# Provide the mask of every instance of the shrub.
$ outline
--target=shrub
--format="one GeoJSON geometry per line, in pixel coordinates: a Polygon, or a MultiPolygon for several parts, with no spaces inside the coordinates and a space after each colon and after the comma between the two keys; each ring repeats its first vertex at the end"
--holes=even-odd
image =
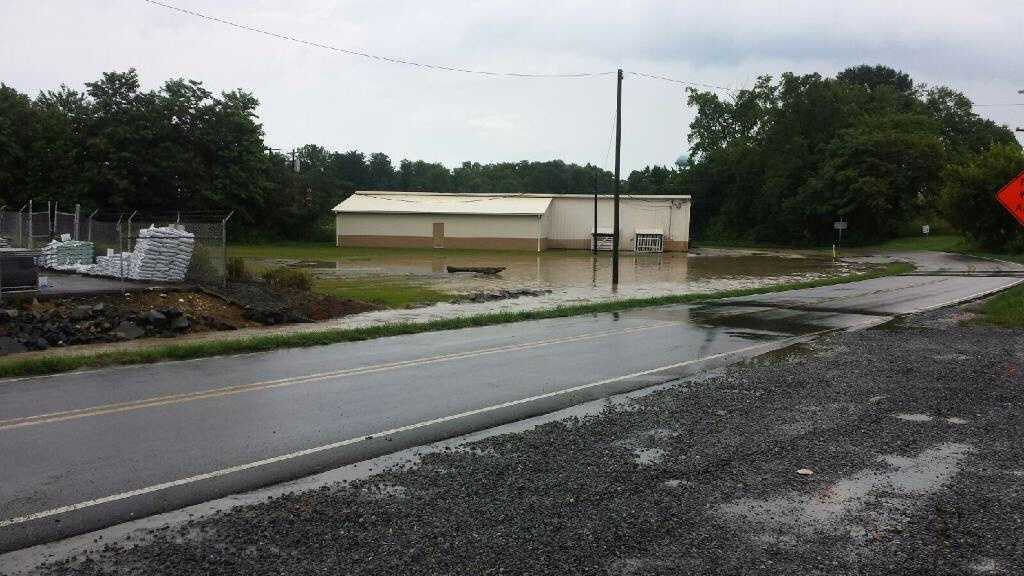
{"type": "Polygon", "coordinates": [[[208,249],[202,246],[197,245],[194,249],[190,262],[187,277],[190,280],[200,283],[208,283],[220,282],[222,279],[219,271],[212,258],[208,249]]]}
{"type": "Polygon", "coordinates": [[[226,273],[228,281],[241,282],[253,280],[253,275],[251,270],[247,266],[244,259],[240,257],[231,257],[227,260],[226,269],[226,273]]]}
{"type": "Polygon", "coordinates": [[[309,270],[289,268],[273,268],[262,271],[260,275],[274,290],[291,290],[308,291],[312,288],[313,278],[312,274],[309,270]]]}

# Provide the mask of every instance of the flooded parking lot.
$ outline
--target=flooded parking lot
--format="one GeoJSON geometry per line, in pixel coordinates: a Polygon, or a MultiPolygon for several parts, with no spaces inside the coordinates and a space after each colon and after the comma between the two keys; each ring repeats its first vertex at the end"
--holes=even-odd
{"type": "MultiPolygon", "coordinates": [[[[397,279],[458,295],[490,291],[528,288],[551,290],[576,299],[586,299],[610,293],[611,253],[594,254],[584,251],[550,251],[539,253],[508,253],[425,251],[396,251],[392,253],[382,250],[366,256],[347,256],[338,260],[253,259],[259,265],[283,265],[309,268],[317,278],[392,281],[397,279]],[[447,266],[468,267],[502,267],[500,274],[448,273],[447,266]]],[[[648,296],[745,288],[845,274],[865,268],[869,265],[833,260],[825,255],[792,251],[764,251],[704,249],[686,253],[670,253],[643,255],[625,253],[620,256],[620,281],[619,296],[648,296]]]]}

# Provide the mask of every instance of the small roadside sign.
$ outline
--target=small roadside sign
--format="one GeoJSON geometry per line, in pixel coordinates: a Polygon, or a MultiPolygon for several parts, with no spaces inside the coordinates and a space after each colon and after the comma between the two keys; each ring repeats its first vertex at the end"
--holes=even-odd
{"type": "Polygon", "coordinates": [[[996,196],[997,200],[1024,226],[1024,172],[1021,172],[998,192],[996,196]]]}
{"type": "Polygon", "coordinates": [[[834,229],[837,230],[844,230],[848,228],[848,223],[845,221],[838,221],[834,222],[834,229]]]}
{"type": "Polygon", "coordinates": [[[927,235],[931,234],[930,233],[930,225],[926,224],[922,226],[922,234],[927,235]]]}

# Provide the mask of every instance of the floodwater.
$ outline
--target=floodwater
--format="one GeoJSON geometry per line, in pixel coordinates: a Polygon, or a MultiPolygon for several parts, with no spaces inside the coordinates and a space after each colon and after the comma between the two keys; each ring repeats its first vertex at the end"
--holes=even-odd
{"type": "MultiPolygon", "coordinates": [[[[364,258],[349,258],[333,261],[261,260],[262,264],[297,266],[310,269],[316,277],[346,279],[399,279],[455,294],[462,294],[526,288],[559,291],[583,299],[590,295],[598,296],[607,291],[611,278],[611,257],[609,253],[592,254],[586,251],[550,251],[538,253],[447,253],[441,250],[418,253],[399,251],[392,255],[384,253],[364,258]],[[463,267],[505,267],[504,271],[496,275],[469,273],[450,274],[445,270],[448,265],[463,267]]],[[[620,281],[619,296],[648,296],[754,287],[774,283],[799,281],[844,274],[866,268],[866,264],[832,260],[817,254],[806,254],[794,251],[765,251],[705,249],[688,253],[672,253],[641,255],[625,253],[620,256],[620,281]]]]}

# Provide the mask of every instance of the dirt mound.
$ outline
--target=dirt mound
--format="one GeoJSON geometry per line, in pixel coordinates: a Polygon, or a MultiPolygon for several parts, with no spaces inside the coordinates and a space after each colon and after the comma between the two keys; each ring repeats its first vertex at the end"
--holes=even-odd
{"type": "Polygon", "coordinates": [[[263,325],[272,325],[286,323],[316,322],[377,309],[374,305],[361,301],[339,298],[307,291],[297,290],[274,291],[265,282],[253,281],[251,282],[235,282],[222,289],[206,289],[205,291],[241,307],[245,318],[263,325]]]}
{"type": "Polygon", "coordinates": [[[231,284],[227,290],[197,289],[193,291],[167,292],[154,291],[69,297],[44,300],[20,300],[0,309],[0,355],[74,345],[123,341],[146,337],[174,337],[182,334],[229,330],[266,325],[320,321],[375,309],[371,304],[300,291],[274,292],[263,282],[231,284]]]}

